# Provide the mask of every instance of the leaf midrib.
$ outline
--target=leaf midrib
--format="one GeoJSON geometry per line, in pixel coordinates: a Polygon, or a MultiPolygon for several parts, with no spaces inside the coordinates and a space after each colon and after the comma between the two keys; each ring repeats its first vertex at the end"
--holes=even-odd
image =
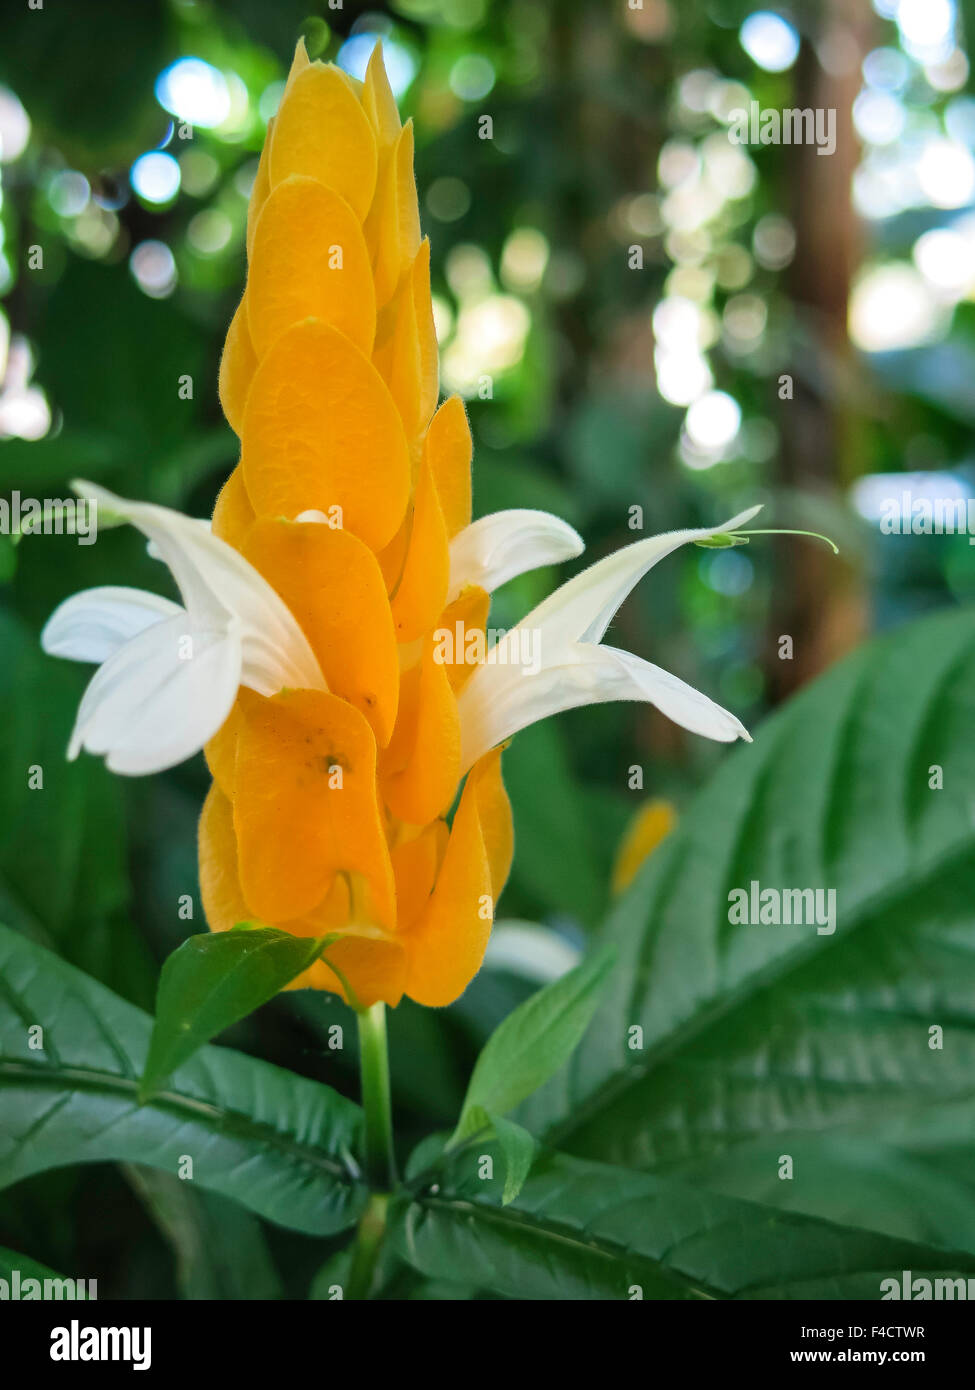
{"type": "MultiPolygon", "coordinates": [[[[517,1228],[553,1243],[630,1268],[646,1269],[656,1276],[682,1287],[694,1298],[727,1301],[760,1296],[767,1288],[799,1287],[810,1283],[810,1277],[790,1278],[771,1286],[766,1279],[733,1291],[722,1289],[689,1275],[658,1258],[643,1253],[603,1237],[586,1236],[540,1220],[534,1215],[513,1207],[501,1208],[465,1198],[436,1195],[413,1199],[413,1208],[441,1209],[462,1221],[472,1218],[497,1226],[503,1231],[517,1228]]],[[[890,1272],[885,1268],[852,1268],[842,1272],[847,1276],[868,1277],[875,1274],[878,1279],[890,1272]]],[[[811,1224],[825,1229],[839,1229],[835,1223],[807,1217],[811,1224]]],[[[842,1230],[864,1235],[868,1239],[876,1239],[876,1232],[845,1226],[842,1230]]],[[[734,1225],[734,1217],[725,1217],[708,1230],[709,1236],[722,1226],[734,1225]]],[[[769,1209],[770,1221],[782,1214],[769,1209]]],[[[814,1281],[834,1275],[812,1276],[814,1281]]],[[[945,1249],[946,1256],[954,1253],[945,1249]]]]}
{"type": "Polygon", "coordinates": [[[571,1116],[546,1130],[546,1143],[560,1148],[572,1134],[642,1081],[683,1046],[739,1007],[755,993],[787,978],[813,958],[819,959],[840,943],[845,943],[888,904],[911,892],[918,892],[948,869],[954,861],[972,854],[972,842],[968,840],[952,847],[947,854],[932,863],[922,876],[911,882],[903,876],[862,901],[851,924],[841,933],[827,938],[817,937],[804,948],[780,956],[751,974],[719,1001],[707,1006],[650,1048],[640,1061],[627,1066],[603,1082],[586,1099],[574,1101],[571,1116]]]}
{"type": "Polygon", "coordinates": [[[205,1120],[226,1133],[242,1133],[270,1147],[281,1151],[297,1162],[323,1171],[345,1183],[352,1192],[358,1185],[358,1180],[348,1167],[317,1149],[288,1138],[268,1124],[242,1112],[225,1108],[173,1090],[158,1092],[144,1107],[137,1104],[138,1082],[93,1068],[30,1063],[23,1060],[0,1056],[0,1090],[7,1078],[23,1077],[35,1085],[131,1097],[134,1110],[168,1110],[186,1114],[198,1120],[205,1120]]]}
{"type": "Polygon", "coordinates": [[[628,1263],[650,1269],[654,1275],[685,1287],[693,1296],[710,1300],[727,1299],[730,1295],[666,1266],[660,1261],[603,1238],[584,1237],[559,1226],[542,1222],[521,1210],[494,1207],[468,1199],[433,1196],[414,1199],[415,1208],[440,1208],[462,1220],[471,1216],[497,1226],[504,1230],[516,1227],[550,1241],[617,1264],[628,1263]]]}

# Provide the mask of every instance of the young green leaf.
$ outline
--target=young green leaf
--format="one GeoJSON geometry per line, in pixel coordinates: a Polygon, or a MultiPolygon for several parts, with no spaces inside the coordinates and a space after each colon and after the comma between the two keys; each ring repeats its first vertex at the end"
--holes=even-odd
{"type": "Polygon", "coordinates": [[[247,929],[191,937],[166,959],[162,969],[157,998],[156,1015],[139,1096],[143,1102],[171,1073],[213,1037],[273,997],[317,959],[335,937],[301,938],[271,927],[251,927],[247,929]]]}
{"type": "Polygon", "coordinates": [[[507,1206],[519,1195],[528,1177],[539,1149],[537,1141],[527,1130],[513,1121],[497,1116],[490,1116],[490,1120],[505,1160],[505,1178],[502,1197],[502,1205],[507,1206]]]}
{"type": "Polygon", "coordinates": [[[566,1062],[586,1030],[615,959],[615,948],[606,947],[520,1005],[502,1022],[489,1039],[477,1060],[452,1143],[456,1144],[480,1128],[477,1111],[481,1108],[493,1117],[505,1115],[553,1075],[566,1062]]]}
{"type": "Polygon", "coordinates": [[[502,1196],[502,1205],[506,1206],[518,1196],[529,1174],[540,1147],[534,1137],[523,1127],[512,1121],[490,1114],[478,1105],[471,1112],[469,1122],[471,1132],[492,1131],[497,1140],[505,1166],[505,1178],[502,1196]]]}

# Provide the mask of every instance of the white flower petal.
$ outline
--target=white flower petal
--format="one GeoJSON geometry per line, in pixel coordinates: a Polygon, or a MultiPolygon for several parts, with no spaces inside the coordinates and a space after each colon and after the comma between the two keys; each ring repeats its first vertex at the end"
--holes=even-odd
{"type": "Polygon", "coordinates": [[[450,543],[450,575],[447,602],[453,602],[468,585],[476,585],[490,593],[514,577],[530,570],[576,557],[583,552],[584,543],[576,531],[560,518],[544,511],[528,509],[512,509],[489,514],[461,530],[450,543]]]}
{"type": "Polygon", "coordinates": [[[551,983],[579,964],[582,952],[557,931],[541,925],[514,920],[495,923],[483,961],[483,968],[510,973],[540,984],[551,983]]]}
{"type": "Polygon", "coordinates": [[[49,618],[41,634],[42,648],[50,655],[80,661],[102,663],[115,653],[119,647],[148,627],[182,610],[174,602],[149,592],[121,586],[102,586],[77,593],[63,602],[49,618]]]}
{"type": "Polygon", "coordinates": [[[242,657],[237,623],[218,631],[190,631],[187,613],[178,609],[175,615],[143,631],[115,653],[94,675],[82,700],[68,754],[73,759],[82,748],[105,757],[110,770],[129,775],[153,773],[172,767],[199,751],[224,723],[234,702],[240,682],[242,657]]]}
{"type": "MultiPolygon", "coordinates": [[[[165,562],[164,557],[155,541],[149,538],[146,543],[146,552],[149,557],[153,559],[165,562]]],[[[206,531],[211,531],[211,520],[207,518],[193,518],[198,526],[203,527],[206,531]]]]}
{"type": "Polygon", "coordinates": [[[723,742],[750,736],[735,717],[675,677],[632,654],[599,645],[612,618],[635,584],[661,559],[688,542],[739,529],[759,512],[756,506],[715,527],[671,532],[632,544],[594,564],[561,587],[501,639],[461,691],[458,703],[461,725],[463,770],[469,768],[482,754],[530,724],[555,713],[586,704],[618,700],[648,700],[682,727],[723,742]]]}
{"type": "Polygon", "coordinates": [[[612,647],[601,646],[597,648],[600,658],[601,699],[605,701],[618,700],[641,700],[652,704],[675,723],[693,733],[722,742],[732,742],[738,739],[751,742],[751,736],[736,716],[687,683],[672,674],[632,653],[612,647]]]}
{"type": "Polygon", "coordinates": [[[306,637],[285,604],[260,574],[234,549],[213,535],[206,523],[157,505],[128,501],[88,482],[78,481],[72,485],[78,494],[98,502],[99,507],[126,519],[146,535],[172,573],[195,629],[219,630],[226,627],[232,616],[240,621],[244,644],[244,682],[266,695],[286,687],[326,689],[325,683],[306,637]]]}
{"type": "Polygon", "coordinates": [[[657,562],[684,544],[737,529],[755,516],[762,508],[757,505],[714,527],[674,531],[633,543],[605,557],[564,584],[526,616],[505,640],[517,641],[514,635],[521,628],[539,629],[543,634],[543,641],[549,656],[577,641],[598,643],[624,600],[639,581],[657,562]]]}
{"type": "Polygon", "coordinates": [[[478,670],[463,689],[458,702],[462,735],[462,770],[466,770],[485,753],[529,725],[563,711],[585,705],[617,701],[641,701],[651,703],[673,721],[691,732],[724,742],[751,738],[736,717],[678,678],[631,653],[597,644],[580,643],[567,650],[564,660],[530,675],[521,665],[500,665],[489,661],[478,670]]]}

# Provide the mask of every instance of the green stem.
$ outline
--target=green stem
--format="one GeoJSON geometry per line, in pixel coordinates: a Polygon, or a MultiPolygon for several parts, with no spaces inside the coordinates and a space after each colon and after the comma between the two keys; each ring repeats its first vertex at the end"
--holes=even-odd
{"type": "Polygon", "coordinates": [[[372,1191],[366,1208],[359,1222],[352,1250],[352,1263],[349,1277],[348,1298],[359,1300],[368,1299],[374,1284],[378,1259],[385,1234],[389,1194],[396,1184],[385,1008],[385,1003],[379,1002],[369,1008],[356,1011],[359,1041],[362,1101],[365,1120],[365,1160],[366,1176],[372,1191]]]}
{"type": "Polygon", "coordinates": [[[385,1234],[389,1197],[385,1194],[373,1193],[358,1225],[347,1289],[348,1300],[365,1300],[369,1298],[375,1279],[376,1268],[380,1251],[385,1234]]]}
{"type": "Polygon", "coordinates": [[[367,1177],[371,1186],[381,1192],[388,1192],[395,1186],[396,1178],[391,1109],[391,1097],[384,1003],[378,1002],[369,1008],[357,1012],[360,1058],[362,1101],[365,1118],[365,1158],[367,1177]]]}

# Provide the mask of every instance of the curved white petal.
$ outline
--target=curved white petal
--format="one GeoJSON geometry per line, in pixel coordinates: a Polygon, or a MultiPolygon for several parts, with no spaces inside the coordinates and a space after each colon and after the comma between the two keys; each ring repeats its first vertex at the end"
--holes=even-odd
{"type": "Polygon", "coordinates": [[[41,633],[41,643],[44,651],[51,655],[79,661],[102,663],[115,653],[118,648],[145,629],[182,610],[172,601],[146,591],[120,586],[102,586],[80,592],[65,600],[51,615],[41,633]]]}
{"type": "Polygon", "coordinates": [[[265,695],[287,687],[326,689],[318,664],[302,630],[282,600],[257,571],[237,551],[212,534],[207,524],[160,506],[123,499],[98,486],[79,480],[72,485],[79,495],[97,501],[99,508],[121,517],[137,527],[148,538],[173,575],[195,629],[222,630],[233,617],[240,621],[244,648],[244,682],[265,695]]]}
{"type": "Polygon", "coordinates": [[[569,709],[591,704],[619,701],[648,701],[677,724],[691,732],[724,742],[751,738],[736,717],[675,676],[631,653],[596,644],[578,643],[567,650],[562,661],[530,675],[521,665],[500,665],[490,661],[478,669],[462,691],[458,701],[462,738],[462,767],[465,771],[482,755],[532,723],[569,709]]]}
{"type": "MultiPolygon", "coordinates": [[[[164,557],[155,541],[149,538],[146,543],[146,552],[149,557],[156,560],[164,561],[164,557]]],[[[212,521],[208,518],[193,518],[196,522],[198,526],[202,527],[209,532],[212,526],[212,521]]]]}
{"type": "Polygon", "coordinates": [[[624,600],[639,581],[657,562],[684,544],[737,529],[755,516],[762,507],[757,506],[740,513],[719,526],[674,531],[633,543],[605,557],[565,583],[524,618],[505,640],[517,644],[518,629],[537,629],[543,633],[543,643],[550,657],[574,642],[598,643],[624,600]]]}
{"type": "Polygon", "coordinates": [[[584,542],[573,528],[553,514],[534,509],[511,509],[490,514],[462,529],[450,543],[450,572],[447,603],[453,602],[468,585],[476,585],[490,593],[514,577],[536,568],[574,558],[584,551],[584,542]]]}
{"type": "Polygon", "coordinates": [[[214,631],[190,630],[189,615],[179,608],[174,615],[138,634],[111,656],[93,676],[82,700],[67,754],[73,759],[82,748],[105,757],[108,767],[119,774],[138,775],[162,771],[192,756],[219,730],[232,708],[241,679],[242,652],[238,624],[214,631]]]}

